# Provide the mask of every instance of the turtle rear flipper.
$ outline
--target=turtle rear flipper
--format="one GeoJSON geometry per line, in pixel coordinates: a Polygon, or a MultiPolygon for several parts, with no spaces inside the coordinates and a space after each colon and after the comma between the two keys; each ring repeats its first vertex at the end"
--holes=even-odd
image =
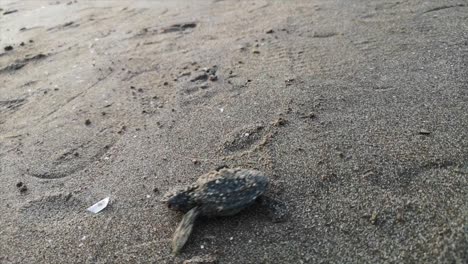
{"type": "Polygon", "coordinates": [[[172,241],[172,250],[173,254],[177,255],[186,243],[192,232],[195,221],[200,213],[200,208],[198,207],[194,207],[185,214],[182,220],[179,224],[174,234],[172,241]]]}
{"type": "Polygon", "coordinates": [[[262,207],[263,207],[267,210],[268,214],[272,221],[276,223],[281,222],[286,222],[289,216],[289,211],[285,203],[276,199],[266,196],[263,195],[258,198],[259,201],[262,207]]]}

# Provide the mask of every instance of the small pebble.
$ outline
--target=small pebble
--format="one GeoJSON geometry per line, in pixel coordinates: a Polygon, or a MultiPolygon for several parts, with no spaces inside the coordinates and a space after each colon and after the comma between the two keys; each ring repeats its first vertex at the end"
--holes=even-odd
{"type": "Polygon", "coordinates": [[[418,133],[422,135],[427,135],[431,134],[431,132],[425,129],[421,129],[418,133]]]}
{"type": "Polygon", "coordinates": [[[4,48],[5,51],[9,51],[13,50],[13,47],[10,45],[6,46],[4,48]]]}
{"type": "Polygon", "coordinates": [[[27,191],[29,189],[25,186],[27,185],[22,185],[19,189],[21,193],[23,193],[27,191]]]}
{"type": "Polygon", "coordinates": [[[90,119],[86,119],[85,124],[87,126],[91,125],[91,123],[90,119]]]}
{"type": "Polygon", "coordinates": [[[377,223],[378,217],[378,213],[375,211],[374,211],[371,216],[370,219],[369,218],[371,224],[374,225],[377,223]]]}
{"type": "Polygon", "coordinates": [[[313,113],[307,113],[309,114],[302,115],[301,118],[308,119],[312,119],[316,117],[317,116],[313,113]]]}

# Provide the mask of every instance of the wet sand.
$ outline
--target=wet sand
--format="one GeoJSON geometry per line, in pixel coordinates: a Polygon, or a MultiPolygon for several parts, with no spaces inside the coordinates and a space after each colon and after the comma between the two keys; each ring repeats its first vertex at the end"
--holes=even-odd
{"type": "Polygon", "coordinates": [[[178,263],[195,258],[222,263],[467,263],[468,185],[468,4],[463,1],[328,0],[266,1],[3,1],[0,7],[0,263],[178,263]],[[222,165],[261,169],[272,179],[268,195],[286,202],[290,211],[289,220],[274,224],[258,205],[232,217],[200,220],[181,256],[171,256],[170,239],[182,215],[167,209],[159,200],[172,187],[190,184],[201,175],[222,165]],[[111,204],[97,216],[87,212],[86,208],[108,196],[111,204]]]}

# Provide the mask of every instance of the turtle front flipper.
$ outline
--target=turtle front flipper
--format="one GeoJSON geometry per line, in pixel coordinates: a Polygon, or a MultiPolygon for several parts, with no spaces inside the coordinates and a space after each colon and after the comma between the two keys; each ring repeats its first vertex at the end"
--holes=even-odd
{"type": "Polygon", "coordinates": [[[288,220],[289,215],[289,211],[285,203],[276,199],[266,196],[263,195],[258,198],[258,200],[262,206],[263,207],[268,211],[269,216],[273,222],[277,223],[280,222],[284,222],[288,220]]]}
{"type": "Polygon", "coordinates": [[[178,226],[174,234],[172,242],[172,251],[174,255],[177,255],[186,243],[189,237],[192,232],[195,221],[200,213],[200,208],[198,207],[194,207],[185,214],[182,220],[178,226]]]}

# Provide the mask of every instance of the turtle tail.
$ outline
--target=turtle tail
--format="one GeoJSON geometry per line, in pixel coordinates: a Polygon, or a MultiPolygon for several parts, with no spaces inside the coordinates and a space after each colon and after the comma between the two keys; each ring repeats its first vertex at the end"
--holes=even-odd
{"type": "Polygon", "coordinates": [[[200,211],[199,207],[194,207],[189,211],[185,214],[182,220],[179,224],[174,234],[172,241],[172,251],[174,255],[177,255],[184,246],[186,243],[189,237],[192,232],[195,221],[200,213],[200,211]]]}

